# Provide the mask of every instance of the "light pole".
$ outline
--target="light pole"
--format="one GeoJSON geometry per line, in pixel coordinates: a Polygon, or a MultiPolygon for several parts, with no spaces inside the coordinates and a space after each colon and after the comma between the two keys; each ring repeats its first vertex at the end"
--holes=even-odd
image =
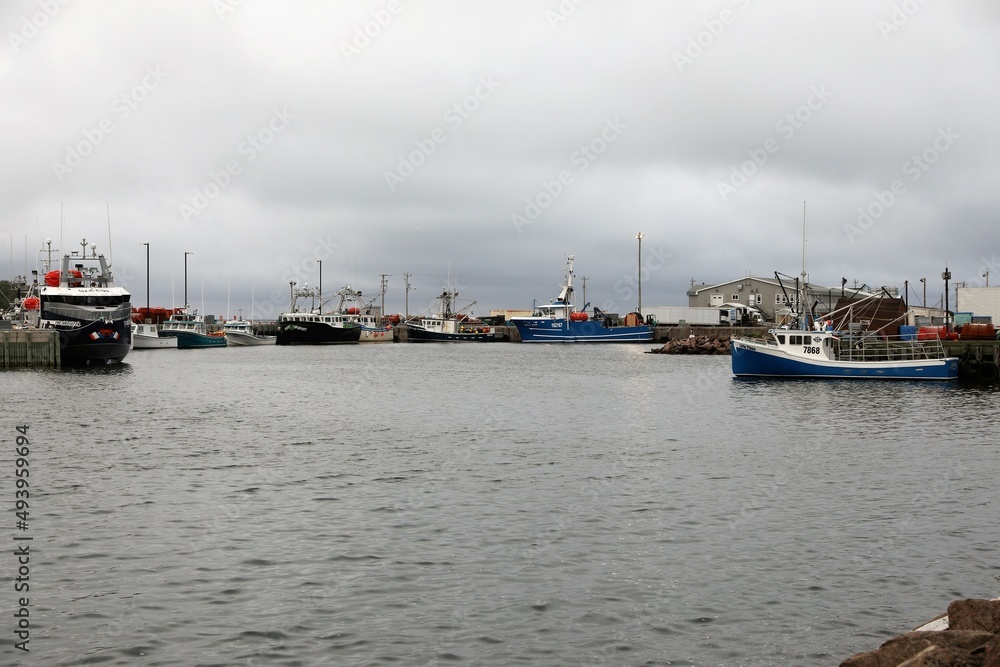
{"type": "Polygon", "coordinates": [[[923,299],[922,304],[926,310],[926,278],[921,278],[920,281],[923,285],[923,299]]]}
{"type": "Polygon", "coordinates": [[[195,253],[192,252],[185,251],[184,254],[184,308],[186,312],[188,309],[187,281],[187,256],[195,253]]]}
{"type": "Polygon", "coordinates": [[[146,246],[146,280],[147,302],[147,317],[149,317],[150,301],[150,291],[149,286],[150,282],[149,277],[149,243],[148,242],[140,244],[146,246]]]}
{"type": "Polygon", "coordinates": [[[985,287],[989,287],[989,272],[988,270],[982,275],[985,279],[985,287]]]}
{"type": "Polygon", "coordinates": [[[944,273],[943,271],[941,275],[945,285],[945,321],[946,331],[950,333],[950,325],[951,323],[949,315],[949,281],[952,276],[946,265],[944,273]]]}
{"type": "Polygon", "coordinates": [[[641,310],[641,243],[644,236],[641,232],[636,235],[638,242],[638,302],[637,313],[641,316],[642,315],[641,310]]]}

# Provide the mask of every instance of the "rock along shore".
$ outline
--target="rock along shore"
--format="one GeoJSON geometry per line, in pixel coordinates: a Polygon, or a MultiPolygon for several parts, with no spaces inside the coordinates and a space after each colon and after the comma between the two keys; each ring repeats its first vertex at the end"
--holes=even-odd
{"type": "Polygon", "coordinates": [[[729,339],[715,336],[696,336],[692,335],[687,338],[667,341],[662,347],[651,349],[649,353],[658,354],[689,354],[698,355],[731,354],[729,339]]]}
{"type": "Polygon", "coordinates": [[[842,662],[840,667],[1000,667],[1000,600],[965,599],[954,601],[949,605],[947,615],[933,621],[916,630],[900,635],[884,643],[876,650],[857,654],[842,662]]]}

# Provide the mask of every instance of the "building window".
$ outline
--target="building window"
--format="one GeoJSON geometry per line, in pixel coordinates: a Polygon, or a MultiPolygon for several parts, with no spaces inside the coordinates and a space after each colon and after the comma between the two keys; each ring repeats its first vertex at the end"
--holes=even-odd
{"type": "Polygon", "coordinates": [[[756,296],[756,304],[761,305],[763,301],[763,298],[761,293],[757,293],[756,296]]]}
{"type": "Polygon", "coordinates": [[[739,294],[737,293],[733,293],[731,299],[733,302],[739,301],[739,294]]]}

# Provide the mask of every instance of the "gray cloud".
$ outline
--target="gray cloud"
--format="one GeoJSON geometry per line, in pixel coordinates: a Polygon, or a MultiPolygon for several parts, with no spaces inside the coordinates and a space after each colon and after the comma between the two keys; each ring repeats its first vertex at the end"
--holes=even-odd
{"type": "Polygon", "coordinates": [[[283,301],[290,275],[317,282],[306,270],[322,255],[324,290],[349,282],[374,295],[381,273],[390,274],[387,307],[403,310],[402,273],[411,272],[411,303],[428,301],[451,272],[478,309],[523,307],[555,296],[565,253],[576,253],[578,275],[588,275],[588,301],[634,307],[628,285],[637,269],[635,232],[644,232],[643,250],[670,256],[642,278],[644,304],[682,305],[691,279],[713,283],[746,274],[797,273],[801,263],[802,201],[808,201],[808,268],[816,283],[839,283],[841,276],[874,284],[936,283],[946,260],[955,276],[972,276],[1000,250],[995,223],[997,177],[998,13],[993,3],[763,3],[741,0],[678,7],[664,3],[514,2],[485,6],[449,1],[428,5],[408,2],[298,3],[293,8],[244,2],[185,4],[153,2],[85,4],[55,1],[6,3],[0,21],[7,47],[0,59],[0,118],[7,129],[0,187],[6,205],[0,229],[0,275],[23,272],[26,236],[31,264],[42,237],[61,237],[68,248],[83,235],[105,247],[110,204],[115,264],[139,302],[145,302],[145,242],[151,243],[152,302],[180,301],[184,251],[189,251],[189,292],[212,313],[249,309],[251,285],[258,300],[283,301]],[[534,203],[539,211],[526,226],[514,224],[534,203]],[[612,142],[605,131],[610,118],[622,124],[612,142]],[[391,188],[386,173],[407,174],[391,188]]]}

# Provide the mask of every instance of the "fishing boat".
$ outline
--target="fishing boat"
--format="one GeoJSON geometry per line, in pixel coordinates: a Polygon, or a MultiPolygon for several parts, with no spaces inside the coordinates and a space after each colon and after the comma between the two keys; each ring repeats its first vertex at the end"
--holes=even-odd
{"type": "Polygon", "coordinates": [[[495,328],[465,315],[460,311],[469,309],[475,302],[469,304],[457,312],[452,311],[458,296],[458,291],[445,287],[438,298],[440,309],[436,316],[425,316],[406,322],[407,340],[411,342],[492,342],[497,340],[495,328]]]}
{"type": "Polygon", "coordinates": [[[38,328],[58,330],[60,337],[62,364],[105,364],[124,360],[131,347],[131,294],[114,284],[109,262],[103,254],[97,255],[95,243],[88,246],[86,239],[81,242],[81,250],[63,255],[59,268],[53,270],[51,240],[47,239],[44,283],[39,284],[36,276],[33,294],[24,299],[24,306],[32,305],[30,298],[37,298],[37,310],[29,310],[31,314],[37,313],[37,319],[34,323],[38,328]]]}
{"type": "Polygon", "coordinates": [[[792,304],[792,324],[780,329],[770,329],[763,338],[742,336],[731,339],[732,372],[737,377],[808,378],[927,380],[958,380],[959,358],[948,357],[939,336],[919,337],[897,335],[898,323],[905,315],[905,311],[873,328],[872,323],[878,321],[877,313],[891,310],[886,306],[899,301],[882,289],[818,317],[807,310],[806,304],[813,302],[806,273],[806,225],[804,204],[803,209],[803,242],[801,278],[796,277],[794,291],[790,298],[779,273],[775,274],[786,302],[792,304]]]}
{"type": "MultiPolygon", "coordinates": [[[[769,330],[763,337],[742,336],[731,339],[732,371],[738,377],[885,379],[920,380],[955,380],[958,376],[959,358],[948,357],[939,335],[898,335],[898,323],[906,314],[885,318],[880,313],[899,311],[899,300],[884,291],[867,295],[819,317],[805,311],[805,304],[811,302],[804,272],[802,282],[797,281],[795,296],[785,300],[794,305],[791,323],[782,328],[769,330]]],[[[775,273],[780,285],[781,276],[775,273]]]]}
{"type": "Polygon", "coordinates": [[[873,332],[856,332],[836,330],[770,329],[764,338],[736,337],[731,342],[733,374],[738,377],[881,379],[922,380],[957,380],[959,359],[947,356],[939,337],[928,340],[910,339],[873,332]]]}
{"type": "Polygon", "coordinates": [[[157,325],[149,323],[139,323],[133,321],[131,326],[132,330],[132,349],[176,349],[178,346],[178,338],[175,336],[160,336],[157,325]]]}
{"type": "Polygon", "coordinates": [[[534,306],[532,316],[513,317],[509,320],[517,329],[522,342],[601,343],[643,343],[653,341],[653,327],[642,324],[642,318],[633,312],[626,316],[624,325],[620,325],[611,317],[595,307],[593,317],[586,311],[587,306],[578,312],[572,302],[574,273],[573,269],[574,255],[567,258],[565,281],[554,303],[534,306]]]}
{"type": "Polygon", "coordinates": [[[223,329],[229,345],[238,346],[249,346],[272,345],[276,343],[277,337],[272,335],[263,335],[255,333],[254,325],[251,320],[243,320],[241,316],[238,319],[229,321],[225,323],[223,329]]]}
{"type": "Polygon", "coordinates": [[[393,342],[393,330],[391,325],[387,323],[383,317],[372,313],[374,299],[367,303],[363,302],[361,291],[352,289],[351,285],[347,285],[335,294],[339,299],[339,303],[333,312],[337,315],[342,315],[348,320],[357,323],[361,329],[359,342],[363,343],[372,342],[393,342]]]}
{"type": "Polygon", "coordinates": [[[361,327],[343,314],[322,313],[322,303],[319,292],[305,286],[297,291],[293,288],[288,311],[279,315],[276,345],[321,345],[358,343],[361,335],[361,327]],[[299,298],[308,298],[313,302],[308,310],[300,311],[298,307],[299,298]]]}
{"type": "Polygon", "coordinates": [[[161,337],[176,337],[178,349],[193,349],[227,347],[227,340],[223,331],[209,332],[203,317],[199,315],[197,309],[190,313],[185,309],[180,309],[162,324],[159,333],[161,337]]]}

